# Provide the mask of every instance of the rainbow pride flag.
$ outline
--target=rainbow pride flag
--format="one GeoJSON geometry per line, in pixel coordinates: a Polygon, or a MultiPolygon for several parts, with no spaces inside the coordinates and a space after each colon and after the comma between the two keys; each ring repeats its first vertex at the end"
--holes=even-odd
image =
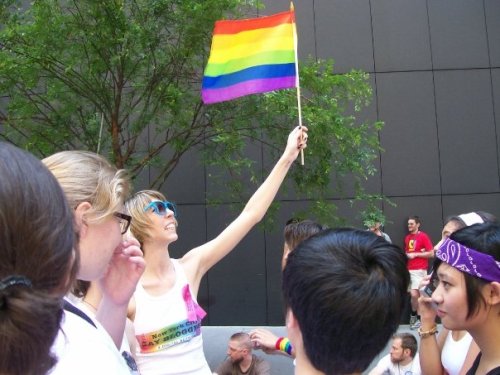
{"type": "Polygon", "coordinates": [[[288,11],[269,16],[242,20],[228,20],[216,21],[210,55],[204,74],[202,85],[202,99],[205,104],[221,102],[230,100],[247,95],[294,87],[297,87],[296,54],[294,32],[295,23],[294,10],[288,11]]]}

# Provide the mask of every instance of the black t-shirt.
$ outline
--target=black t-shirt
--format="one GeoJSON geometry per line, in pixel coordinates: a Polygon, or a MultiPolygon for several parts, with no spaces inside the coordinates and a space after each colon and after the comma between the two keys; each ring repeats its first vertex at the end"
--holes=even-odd
{"type": "MultiPolygon", "coordinates": [[[[466,375],[475,375],[480,362],[481,357],[481,353],[479,353],[474,362],[472,366],[468,371],[466,375]]],[[[489,371],[486,375],[500,375],[500,366],[497,367],[489,371]]]]}

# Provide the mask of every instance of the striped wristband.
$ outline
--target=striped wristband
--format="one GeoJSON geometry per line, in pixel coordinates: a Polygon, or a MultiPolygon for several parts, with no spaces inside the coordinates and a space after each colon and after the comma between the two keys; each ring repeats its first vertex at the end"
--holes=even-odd
{"type": "Polygon", "coordinates": [[[276,342],[275,347],[276,350],[279,350],[291,356],[292,354],[292,346],[288,338],[284,337],[280,337],[276,342]]]}

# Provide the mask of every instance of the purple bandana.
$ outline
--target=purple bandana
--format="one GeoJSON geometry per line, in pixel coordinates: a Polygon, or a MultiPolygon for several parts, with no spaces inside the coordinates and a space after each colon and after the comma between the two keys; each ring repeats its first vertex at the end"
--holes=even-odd
{"type": "Polygon", "coordinates": [[[491,256],[465,246],[448,238],[441,244],[436,252],[436,257],[446,263],[461,271],[471,275],[491,282],[495,281],[500,283],[500,262],[497,261],[491,256]]]}

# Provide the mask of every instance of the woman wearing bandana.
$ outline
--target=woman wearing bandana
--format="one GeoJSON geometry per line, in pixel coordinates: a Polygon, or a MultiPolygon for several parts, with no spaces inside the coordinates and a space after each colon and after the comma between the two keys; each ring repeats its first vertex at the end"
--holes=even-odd
{"type": "MultiPolygon", "coordinates": [[[[432,338],[421,340],[419,348],[420,360],[423,373],[428,374],[443,374],[443,370],[447,375],[465,375],[467,371],[472,365],[479,352],[479,348],[467,331],[463,330],[449,330],[444,328],[432,338]]],[[[480,223],[489,222],[496,222],[496,218],[492,214],[482,211],[477,211],[448,217],[442,230],[442,237],[440,242],[436,245],[436,249],[454,232],[465,227],[480,223]]],[[[425,293],[423,297],[419,298],[419,309],[422,324],[421,331],[427,331],[433,328],[436,318],[436,310],[430,306],[425,301],[425,293]]],[[[430,282],[430,275],[425,277],[420,287],[425,287],[430,282]]],[[[434,276],[432,279],[434,287],[437,279],[434,276]]]]}
{"type": "MultiPolygon", "coordinates": [[[[437,247],[434,271],[437,275],[438,281],[437,288],[426,302],[433,303],[444,327],[450,330],[467,330],[479,347],[480,352],[467,374],[488,375],[500,375],[500,306],[500,226],[495,223],[484,223],[470,226],[454,232],[437,247]]],[[[435,324],[431,327],[422,326],[419,332],[422,340],[428,340],[438,330],[435,324]]]]}
{"type": "Polygon", "coordinates": [[[178,239],[176,207],[157,191],[142,191],[135,194],[126,204],[127,209],[132,217],[131,232],[141,244],[146,262],[146,269],[138,285],[129,309],[129,317],[134,323],[137,351],[134,353],[141,375],[164,375],[171,374],[212,375],[204,356],[201,332],[201,321],[206,314],[196,301],[201,280],[208,270],[228,254],[263,217],[275,196],[288,171],[296,159],[301,149],[306,148],[307,134],[307,127],[297,127],[290,133],[285,151],[267,178],[250,199],[239,216],[216,237],[210,241],[190,250],[180,259],[171,259],[169,253],[169,245],[178,239]]]}

